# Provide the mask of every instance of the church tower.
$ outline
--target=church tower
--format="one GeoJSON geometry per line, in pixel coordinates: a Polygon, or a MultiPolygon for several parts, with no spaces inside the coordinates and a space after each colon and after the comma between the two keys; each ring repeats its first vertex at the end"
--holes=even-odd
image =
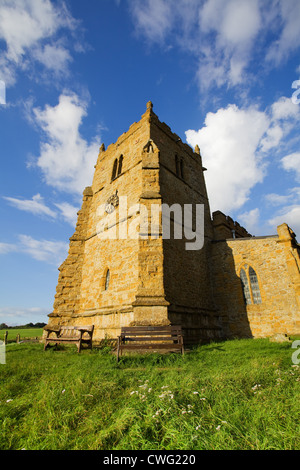
{"type": "Polygon", "coordinates": [[[59,276],[53,311],[49,316],[49,325],[95,325],[94,338],[96,342],[106,337],[116,338],[122,326],[180,324],[183,328],[186,343],[200,340],[202,331],[208,331],[210,337],[220,337],[222,330],[221,319],[214,308],[209,263],[213,229],[200,152],[197,146],[194,151],[186,144],[164,123],[160,122],[153,110],[152,102],[148,102],[146,111],[140,119],[107,148],[101,146],[91,187],[85,189],[74,235],[70,238],[69,255],[59,269],[59,276]]]}

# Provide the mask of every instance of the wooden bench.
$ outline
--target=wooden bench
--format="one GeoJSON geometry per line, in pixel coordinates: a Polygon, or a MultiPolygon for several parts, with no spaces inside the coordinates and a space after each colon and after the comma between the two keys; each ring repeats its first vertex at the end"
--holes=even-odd
{"type": "Polygon", "coordinates": [[[128,350],[159,350],[163,349],[170,350],[180,350],[183,355],[184,353],[184,349],[182,331],[181,326],[135,326],[131,327],[121,327],[121,333],[118,337],[117,346],[117,363],[123,351],[128,350]]]}
{"type": "Polygon", "coordinates": [[[47,326],[43,329],[48,332],[45,341],[44,350],[52,343],[58,344],[59,343],[76,344],[78,352],[80,352],[83,344],[87,344],[88,348],[92,349],[92,338],[94,327],[93,325],[91,326],[53,326],[51,327],[47,326]]]}

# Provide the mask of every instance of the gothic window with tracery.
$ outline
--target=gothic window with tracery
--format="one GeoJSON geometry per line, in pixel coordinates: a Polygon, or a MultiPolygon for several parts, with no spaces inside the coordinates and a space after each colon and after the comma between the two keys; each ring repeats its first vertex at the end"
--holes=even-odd
{"type": "Polygon", "coordinates": [[[115,159],[113,167],[111,180],[113,180],[122,173],[123,159],[123,155],[119,156],[121,157],[115,159]]]}
{"type": "Polygon", "coordinates": [[[260,289],[257,275],[254,269],[250,265],[245,264],[240,271],[240,276],[245,302],[247,305],[254,304],[258,304],[262,303],[260,289]]]}

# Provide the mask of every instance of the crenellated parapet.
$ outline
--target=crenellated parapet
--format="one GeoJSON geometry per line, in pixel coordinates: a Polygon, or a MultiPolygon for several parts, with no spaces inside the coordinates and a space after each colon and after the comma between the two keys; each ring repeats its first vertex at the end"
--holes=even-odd
{"type": "Polygon", "coordinates": [[[248,238],[253,236],[249,232],[236,221],[234,221],[231,217],[226,215],[220,211],[215,211],[212,215],[213,228],[214,232],[214,240],[220,240],[236,238],[248,238]]]}

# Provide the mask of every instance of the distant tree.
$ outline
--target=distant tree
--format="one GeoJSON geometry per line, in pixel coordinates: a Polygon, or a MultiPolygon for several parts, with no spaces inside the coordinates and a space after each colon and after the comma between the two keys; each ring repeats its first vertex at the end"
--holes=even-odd
{"type": "Polygon", "coordinates": [[[0,326],[0,330],[3,329],[8,329],[8,327],[5,323],[1,323],[0,326]]]}

